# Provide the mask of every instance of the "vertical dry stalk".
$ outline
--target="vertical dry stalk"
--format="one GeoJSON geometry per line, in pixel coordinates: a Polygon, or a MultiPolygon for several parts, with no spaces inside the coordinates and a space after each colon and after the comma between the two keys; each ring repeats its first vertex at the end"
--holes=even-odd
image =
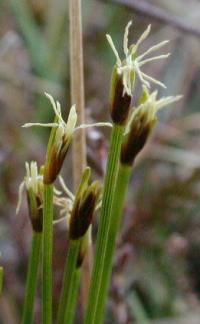
{"type": "MultiPolygon", "coordinates": [[[[77,112],[78,116],[78,124],[82,124],[85,123],[85,114],[84,110],[85,106],[84,93],[84,83],[83,60],[82,28],[81,0],[69,0],[69,8],[70,30],[70,70],[71,92],[71,102],[76,105],[77,112]]],[[[83,172],[86,166],[86,141],[85,130],[81,130],[74,134],[73,147],[73,168],[74,186],[77,187],[80,181],[83,172]]],[[[84,262],[82,268],[82,279],[81,283],[82,303],[84,308],[86,302],[89,288],[91,268],[92,264],[92,249],[91,244],[85,257],[84,262]]]]}

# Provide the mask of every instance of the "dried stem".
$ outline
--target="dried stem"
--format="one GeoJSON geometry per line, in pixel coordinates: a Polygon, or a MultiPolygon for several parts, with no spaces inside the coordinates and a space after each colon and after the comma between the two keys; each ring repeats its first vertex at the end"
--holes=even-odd
{"type": "MultiPolygon", "coordinates": [[[[81,0],[70,0],[69,3],[70,30],[70,69],[71,91],[71,102],[76,105],[77,112],[78,116],[78,124],[85,124],[85,117],[84,108],[85,104],[84,99],[84,87],[83,64],[82,34],[81,9],[81,0]]],[[[74,180],[75,186],[78,186],[83,172],[86,166],[86,146],[85,131],[81,130],[74,134],[73,147],[73,154],[74,180]]]]}
{"type": "MultiPolygon", "coordinates": [[[[84,109],[85,105],[84,94],[84,84],[83,61],[82,29],[81,0],[69,0],[69,8],[70,30],[70,68],[71,90],[71,102],[76,105],[77,112],[78,116],[78,124],[85,124],[85,114],[84,109]]],[[[77,187],[80,181],[83,172],[86,166],[86,140],[85,131],[86,130],[82,129],[74,134],[73,147],[73,168],[74,186],[77,187]]],[[[88,240],[88,252],[85,257],[82,268],[82,282],[81,286],[82,294],[82,302],[84,307],[84,302],[87,298],[89,287],[90,277],[92,262],[92,251],[91,244],[88,240]]]]}

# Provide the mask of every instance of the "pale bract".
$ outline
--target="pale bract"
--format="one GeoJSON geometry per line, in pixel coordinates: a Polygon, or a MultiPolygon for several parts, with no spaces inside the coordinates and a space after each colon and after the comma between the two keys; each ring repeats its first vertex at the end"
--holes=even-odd
{"type": "Polygon", "coordinates": [[[26,162],[25,164],[26,174],[23,181],[22,182],[19,187],[18,196],[18,201],[16,209],[16,213],[18,214],[22,203],[24,189],[28,190],[26,191],[32,190],[35,196],[41,196],[42,194],[41,189],[43,186],[43,177],[40,173],[39,175],[37,163],[38,162],[32,161],[30,163],[26,162]]]}
{"type": "Polygon", "coordinates": [[[143,85],[150,88],[150,83],[153,83],[162,87],[167,88],[164,84],[158,80],[144,73],[141,69],[142,66],[150,62],[166,58],[170,55],[169,53],[152,57],[146,58],[148,55],[164,46],[169,42],[166,40],[161,42],[151,47],[145,52],[142,54],[138,55],[138,49],[140,45],[148,36],[151,30],[151,26],[150,24],[143,33],[135,44],[128,46],[128,39],[129,29],[132,24],[131,20],[127,25],[125,29],[123,45],[123,49],[125,57],[122,61],[120,58],[118,52],[110,35],[106,35],[108,41],[114,53],[116,60],[117,72],[122,76],[124,88],[124,94],[126,93],[131,96],[133,93],[134,82],[132,80],[132,75],[133,71],[138,77],[143,85]]]}
{"type": "Polygon", "coordinates": [[[77,116],[76,109],[75,105],[72,106],[69,113],[67,122],[64,121],[62,117],[61,110],[61,106],[59,102],[54,100],[53,96],[45,92],[46,97],[48,98],[51,103],[52,106],[56,117],[56,122],[50,123],[25,123],[22,127],[28,128],[29,127],[35,126],[48,127],[57,128],[56,134],[55,143],[58,147],[57,149],[59,150],[59,146],[62,144],[62,140],[63,136],[67,137],[71,137],[73,133],[74,132],[80,129],[83,129],[97,126],[98,127],[112,127],[112,124],[108,122],[104,122],[88,124],[82,124],[76,127],[75,127],[77,123],[77,116]]]}
{"type": "Polygon", "coordinates": [[[72,134],[75,128],[77,121],[77,115],[75,105],[72,106],[69,113],[67,122],[64,121],[62,117],[61,111],[61,107],[59,102],[54,100],[54,99],[50,94],[46,93],[45,92],[46,97],[50,100],[52,106],[56,117],[56,121],[52,123],[27,123],[22,126],[25,127],[30,127],[35,126],[50,127],[57,128],[55,142],[56,145],[61,145],[63,136],[67,136],[71,137],[72,134]]]}
{"type": "MultiPolygon", "coordinates": [[[[43,175],[40,174],[38,170],[37,162],[33,161],[29,162],[31,163],[26,162],[25,164],[26,174],[23,181],[21,183],[19,187],[18,194],[18,201],[16,209],[16,213],[18,214],[22,203],[23,195],[25,190],[27,191],[31,190],[37,198],[39,195],[42,199],[43,193],[43,175]]],[[[62,188],[65,193],[67,193],[68,197],[65,197],[61,196],[62,191],[57,190],[54,186],[54,192],[53,199],[54,205],[59,207],[60,209],[60,214],[61,216],[65,215],[66,216],[61,219],[65,218],[67,219],[70,215],[75,197],[74,196],[71,192],[66,186],[62,177],[60,177],[60,181],[62,188]]],[[[60,219],[53,222],[55,222],[55,223],[60,221],[60,219]]],[[[42,209],[43,205],[41,202],[41,207],[42,209]]]]}
{"type": "Polygon", "coordinates": [[[125,131],[125,136],[128,132],[129,134],[130,126],[136,115],[141,114],[141,115],[145,115],[146,122],[150,122],[156,118],[156,115],[159,110],[175,102],[179,101],[182,97],[182,95],[162,97],[164,98],[158,99],[157,100],[158,93],[157,89],[151,93],[150,94],[148,90],[144,85],[143,90],[145,92],[146,98],[145,102],[141,104],[136,108],[133,109],[131,114],[127,125],[125,131]]]}

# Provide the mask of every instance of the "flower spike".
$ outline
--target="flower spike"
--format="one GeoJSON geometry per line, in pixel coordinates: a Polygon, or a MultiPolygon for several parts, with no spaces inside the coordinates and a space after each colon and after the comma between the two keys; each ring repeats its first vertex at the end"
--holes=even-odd
{"type": "Polygon", "coordinates": [[[76,240],[84,236],[88,229],[92,221],[99,195],[101,190],[100,183],[96,181],[89,185],[89,181],[91,173],[90,169],[88,166],[83,173],[81,181],[76,194],[71,215],[70,222],[70,239],[76,240]]]}
{"type": "Polygon", "coordinates": [[[129,53],[128,42],[129,28],[130,28],[132,24],[132,21],[129,21],[125,29],[124,37],[123,46],[124,51],[125,55],[129,56],[128,55],[129,53]]]}
{"type": "Polygon", "coordinates": [[[156,56],[143,60],[144,57],[166,45],[169,41],[164,41],[153,46],[147,50],[147,51],[140,55],[138,55],[138,49],[141,43],[143,43],[150,33],[151,29],[151,25],[150,24],[140,37],[134,45],[128,46],[128,37],[130,26],[133,24],[130,20],[125,29],[123,44],[123,50],[125,55],[125,59],[123,60],[120,59],[118,52],[110,35],[106,35],[108,42],[111,47],[116,58],[117,74],[122,75],[124,90],[123,94],[125,95],[125,93],[131,97],[133,93],[134,81],[133,74],[136,74],[140,80],[142,84],[149,88],[150,88],[150,83],[156,84],[166,89],[166,87],[163,83],[149,76],[142,72],[140,68],[144,65],[152,61],[167,58],[169,55],[169,53],[162,55],[156,56]]]}
{"type": "Polygon", "coordinates": [[[34,231],[37,232],[41,232],[42,230],[42,210],[41,208],[43,200],[43,177],[38,171],[38,167],[36,162],[33,161],[29,163],[27,161],[25,164],[26,171],[26,175],[23,182],[20,184],[19,189],[19,195],[18,202],[16,210],[17,215],[19,212],[22,200],[24,189],[26,189],[28,205],[29,209],[29,215],[32,225],[34,231]]]}
{"type": "Polygon", "coordinates": [[[55,119],[53,123],[49,123],[45,124],[41,123],[28,123],[22,126],[25,127],[39,126],[46,127],[51,127],[52,129],[50,135],[47,151],[44,172],[44,183],[49,184],[53,183],[57,177],[61,168],[65,157],[72,139],[72,136],[76,125],[77,119],[77,115],[76,110],[74,104],[71,108],[69,113],[67,123],[63,120],[61,112],[61,107],[59,102],[54,100],[54,99],[49,93],[45,93],[46,96],[50,101],[54,111],[55,115],[55,119]]]}
{"type": "Polygon", "coordinates": [[[72,106],[69,112],[67,123],[63,120],[61,112],[61,107],[59,102],[54,100],[54,99],[49,93],[44,93],[49,100],[55,113],[55,117],[54,122],[48,123],[27,123],[21,126],[25,128],[35,126],[48,127],[52,128],[50,135],[47,151],[46,157],[46,161],[44,171],[44,183],[49,184],[53,183],[56,179],[59,173],[63,163],[65,157],[71,142],[72,138],[74,132],[82,128],[86,128],[96,126],[100,127],[104,126],[108,127],[112,127],[112,124],[104,122],[91,124],[87,125],[87,124],[76,126],[77,120],[77,115],[75,105],[72,106]]]}
{"type": "Polygon", "coordinates": [[[183,96],[171,96],[162,98],[158,100],[157,97],[158,92],[156,90],[150,94],[147,88],[143,86],[143,92],[141,97],[139,106],[133,110],[126,128],[122,145],[121,154],[121,163],[126,165],[131,166],[139,152],[140,152],[146,143],[157,122],[157,112],[164,107],[181,99],[183,96]]]}

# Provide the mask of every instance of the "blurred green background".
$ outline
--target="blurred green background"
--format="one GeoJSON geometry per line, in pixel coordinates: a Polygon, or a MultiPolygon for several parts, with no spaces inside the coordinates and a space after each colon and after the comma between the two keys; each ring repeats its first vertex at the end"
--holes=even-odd
{"type": "MultiPolygon", "coordinates": [[[[105,1],[83,0],[83,30],[86,109],[87,122],[109,120],[108,103],[109,82],[114,58],[104,34],[110,33],[122,54],[122,39],[125,26],[129,20],[133,20],[133,27],[130,33],[130,41],[134,42],[148,24],[152,23],[152,33],[143,46],[143,50],[158,42],[167,39],[171,40],[165,52],[171,51],[171,57],[164,62],[154,63],[145,68],[145,72],[163,81],[168,86],[166,91],[160,91],[160,95],[184,94],[183,100],[161,112],[160,121],[151,141],[140,156],[130,184],[130,188],[125,209],[123,225],[118,242],[116,255],[105,323],[200,323],[200,138],[200,115],[199,111],[200,95],[200,26],[200,0],[194,0],[132,0],[121,0],[105,1]]],[[[43,94],[46,90],[62,102],[63,111],[66,116],[70,106],[69,67],[68,1],[60,0],[0,0],[0,115],[1,121],[0,154],[0,264],[5,268],[5,276],[3,294],[0,300],[0,324],[19,324],[23,300],[31,230],[25,201],[19,215],[15,215],[18,192],[18,187],[24,176],[24,161],[35,160],[43,164],[48,130],[38,129],[24,129],[20,127],[26,122],[35,121],[52,121],[52,116],[48,101],[43,94]]],[[[87,133],[87,142],[88,164],[92,166],[95,177],[101,178],[104,171],[107,153],[109,130],[89,129],[87,133]]],[[[54,269],[54,308],[57,304],[67,244],[66,224],[61,223],[55,226],[54,269]]],[[[71,186],[71,157],[69,153],[63,169],[66,182],[71,186]]],[[[40,323],[40,286],[36,302],[36,323],[40,323]]],[[[134,99],[135,103],[140,91],[137,85],[134,99]]],[[[80,315],[77,311],[77,323],[80,323],[80,315]]]]}

